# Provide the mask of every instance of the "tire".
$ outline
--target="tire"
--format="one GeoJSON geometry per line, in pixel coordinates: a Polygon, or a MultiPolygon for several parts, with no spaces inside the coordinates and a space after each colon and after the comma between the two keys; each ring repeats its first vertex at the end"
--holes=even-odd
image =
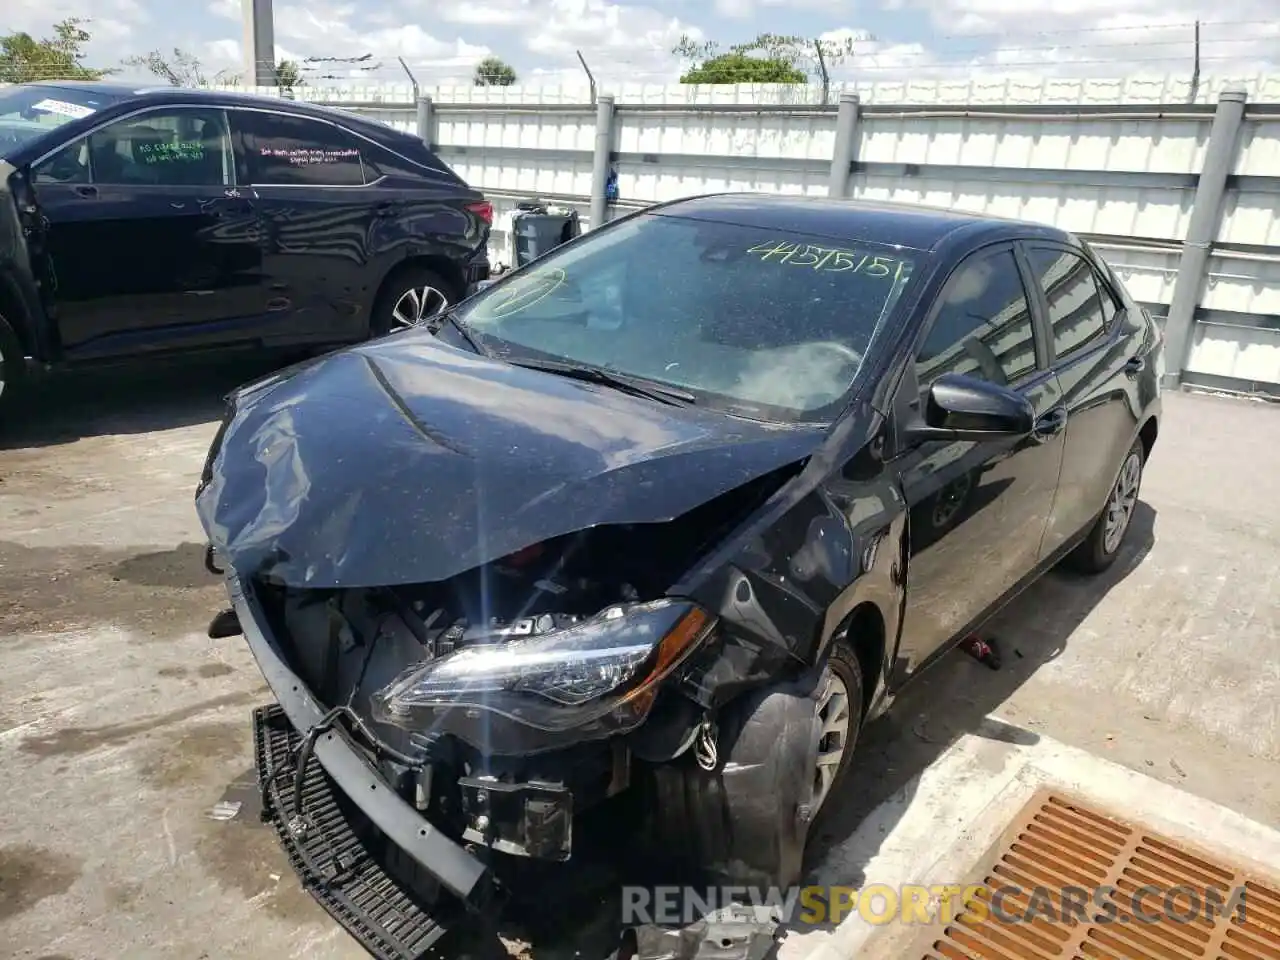
{"type": "Polygon", "coordinates": [[[26,374],[25,357],[21,344],[12,328],[3,316],[0,316],[0,422],[13,411],[23,388],[26,374]]]}
{"type": "MultiPolygon", "coordinates": [[[[828,675],[842,687],[846,698],[847,720],[839,762],[821,799],[815,801],[814,815],[816,820],[829,805],[827,800],[839,793],[856,750],[866,706],[862,668],[853,650],[844,641],[835,641],[828,660],[828,671],[824,676],[824,683],[828,683],[828,675]]],[[[824,735],[820,750],[828,743],[828,736],[824,735]]],[[[815,775],[815,787],[820,782],[815,775]]]]}
{"type": "Polygon", "coordinates": [[[1067,557],[1064,565],[1080,573],[1094,575],[1102,573],[1111,567],[1126,542],[1138,500],[1145,461],[1145,451],[1141,440],[1137,439],[1126,453],[1107,499],[1107,503],[1082,543],[1067,557]],[[1118,509],[1121,513],[1118,532],[1113,526],[1111,521],[1118,509]]]}
{"type": "Polygon", "coordinates": [[[652,856],[718,884],[731,886],[788,887],[800,881],[808,838],[844,782],[853,756],[863,717],[863,674],[853,650],[838,642],[821,668],[813,668],[800,677],[763,687],[726,706],[721,713],[717,756],[713,770],[701,769],[691,749],[672,762],[647,765],[645,806],[652,822],[638,857],[652,856]],[[821,715],[834,681],[845,693],[847,724],[839,758],[816,804],[820,754],[829,741],[824,735],[816,748],[812,740],[816,716],[821,715]]]}
{"type": "Polygon", "coordinates": [[[430,328],[429,319],[461,300],[462,294],[457,285],[427,267],[412,266],[394,272],[387,280],[375,306],[370,325],[370,335],[376,337],[402,329],[421,326],[430,328]]]}

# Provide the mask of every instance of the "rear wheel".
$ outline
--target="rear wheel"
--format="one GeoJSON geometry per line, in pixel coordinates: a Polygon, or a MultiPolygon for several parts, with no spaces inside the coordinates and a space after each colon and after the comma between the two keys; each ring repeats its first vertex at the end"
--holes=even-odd
{"type": "Polygon", "coordinates": [[[0,316],[0,419],[4,419],[7,414],[11,412],[17,400],[25,378],[25,358],[20,342],[12,328],[3,316],[0,316]]]}
{"type": "Polygon", "coordinates": [[[400,330],[431,326],[433,320],[459,300],[461,295],[455,285],[435,271],[424,267],[409,267],[393,275],[388,281],[376,307],[371,322],[371,335],[379,336],[400,330]]]}
{"type": "Polygon", "coordinates": [[[1139,438],[1127,452],[1105,506],[1085,540],[1067,558],[1066,565],[1080,573],[1095,574],[1103,572],[1113,564],[1128,534],[1139,496],[1146,452],[1139,438]]]}

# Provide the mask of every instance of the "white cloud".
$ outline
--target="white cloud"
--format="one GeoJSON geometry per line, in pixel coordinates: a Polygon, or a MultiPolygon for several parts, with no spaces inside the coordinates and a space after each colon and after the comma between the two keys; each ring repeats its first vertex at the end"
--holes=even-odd
{"type": "Polygon", "coordinates": [[[212,0],[208,6],[209,12],[218,17],[239,22],[243,16],[243,8],[241,0],[212,0]]]}
{"type": "Polygon", "coordinates": [[[100,63],[111,63],[132,52],[140,28],[150,20],[150,12],[137,0],[5,0],[0,26],[0,33],[26,32],[36,37],[51,36],[53,24],[68,18],[79,18],[89,21],[84,27],[93,36],[86,49],[89,60],[100,63]]]}
{"type": "MultiPolygon", "coordinates": [[[[1202,61],[1205,75],[1280,70],[1280,0],[1078,0],[1070,4],[1038,4],[1024,0],[394,0],[275,0],[275,38],[292,59],[370,56],[378,70],[357,70],[352,64],[326,63],[311,71],[370,83],[406,81],[396,57],[403,57],[424,86],[467,80],[476,61],[492,53],[513,64],[523,82],[580,83],[584,78],[575,53],[580,49],[600,82],[674,82],[683,66],[670,51],[682,35],[732,42],[757,32],[808,33],[820,25],[876,22],[881,39],[856,41],[852,56],[831,67],[835,80],[930,76],[963,77],[973,73],[1026,73],[1110,76],[1138,73],[1190,73],[1193,21],[1203,20],[1202,61]]],[[[240,67],[242,0],[184,0],[162,7],[159,0],[0,0],[5,7],[0,32],[19,30],[47,36],[55,22],[71,15],[91,18],[88,62],[107,67],[130,54],[176,46],[199,53],[209,73],[240,67]]],[[[835,41],[864,33],[843,25],[821,35],[835,41]]]]}
{"type": "Polygon", "coordinates": [[[499,28],[516,32],[524,49],[540,64],[525,73],[549,83],[584,80],[575,52],[581,50],[597,79],[629,78],[638,81],[657,82],[678,77],[679,65],[671,50],[683,33],[701,39],[702,32],[686,21],[648,6],[603,0],[416,0],[415,7],[439,21],[476,28],[499,28]]]}
{"type": "Polygon", "coordinates": [[[890,0],[893,4],[927,13],[937,30],[946,32],[936,43],[939,59],[950,64],[953,75],[958,67],[995,72],[1034,72],[1061,75],[1122,75],[1140,73],[1190,73],[1194,59],[1194,23],[1201,20],[1201,64],[1203,73],[1244,73],[1280,67],[1280,19],[1276,15],[1276,0],[1077,0],[1072,4],[1038,5],[1029,23],[1026,0],[890,0]]]}

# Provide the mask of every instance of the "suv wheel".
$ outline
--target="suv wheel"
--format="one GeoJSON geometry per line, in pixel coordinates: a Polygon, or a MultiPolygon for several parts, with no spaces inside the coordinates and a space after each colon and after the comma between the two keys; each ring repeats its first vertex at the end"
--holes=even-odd
{"type": "Polygon", "coordinates": [[[1082,573],[1095,574],[1103,572],[1113,564],[1128,534],[1138,501],[1145,459],[1144,448],[1140,439],[1135,441],[1125,456],[1105,506],[1085,540],[1067,557],[1067,565],[1082,573]]]}
{"type": "Polygon", "coordinates": [[[389,281],[372,318],[371,329],[372,336],[379,336],[400,330],[430,326],[431,319],[442,313],[458,300],[459,296],[453,285],[431,269],[414,267],[403,271],[389,281]]]}
{"type": "Polygon", "coordinates": [[[0,314],[0,420],[13,408],[25,376],[25,358],[20,342],[5,318],[0,314]]]}

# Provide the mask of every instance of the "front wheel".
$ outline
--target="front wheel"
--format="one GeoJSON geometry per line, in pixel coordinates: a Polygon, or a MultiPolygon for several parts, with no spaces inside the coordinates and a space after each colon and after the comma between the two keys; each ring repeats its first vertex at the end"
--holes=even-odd
{"type": "Polygon", "coordinates": [[[859,737],[863,710],[863,681],[861,667],[855,655],[845,644],[838,642],[833,648],[823,675],[821,692],[817,700],[817,718],[820,730],[811,806],[812,814],[815,818],[832,795],[838,792],[848,770],[859,737]]]}
{"type": "Polygon", "coordinates": [[[751,692],[721,710],[717,754],[709,770],[696,763],[691,749],[674,761],[645,767],[652,780],[648,804],[652,828],[644,850],[662,851],[676,862],[726,886],[789,887],[802,877],[804,849],[814,824],[839,792],[850,765],[863,717],[863,674],[854,652],[839,641],[822,667],[751,692]]]}
{"type": "Polygon", "coordinates": [[[1081,573],[1092,574],[1102,573],[1114,563],[1129,531],[1138,501],[1146,454],[1139,438],[1127,452],[1105,506],[1085,540],[1067,558],[1067,565],[1081,573]]]}

